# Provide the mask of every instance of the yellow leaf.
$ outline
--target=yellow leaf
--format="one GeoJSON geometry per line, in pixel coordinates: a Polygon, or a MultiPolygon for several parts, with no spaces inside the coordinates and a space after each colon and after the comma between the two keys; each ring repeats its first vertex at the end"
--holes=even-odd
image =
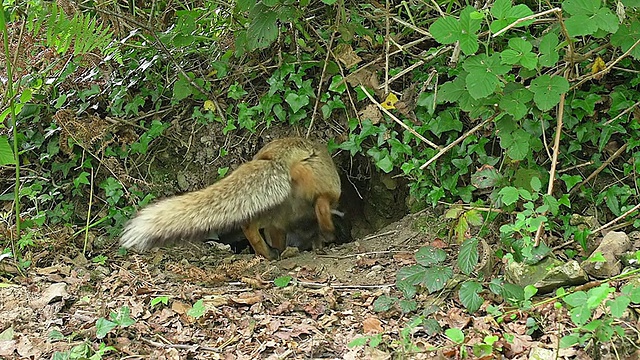
{"type": "Polygon", "coordinates": [[[204,103],[204,108],[205,110],[214,111],[216,109],[215,104],[214,102],[210,100],[206,100],[204,103]]]}
{"type": "Polygon", "coordinates": [[[595,74],[605,69],[606,67],[606,65],[604,61],[601,57],[598,56],[595,60],[592,65],[592,74],[595,74]]]}
{"type": "Polygon", "coordinates": [[[384,108],[388,110],[391,109],[395,109],[395,103],[398,102],[398,98],[397,97],[394,93],[390,93],[382,104],[381,104],[384,108]]]}

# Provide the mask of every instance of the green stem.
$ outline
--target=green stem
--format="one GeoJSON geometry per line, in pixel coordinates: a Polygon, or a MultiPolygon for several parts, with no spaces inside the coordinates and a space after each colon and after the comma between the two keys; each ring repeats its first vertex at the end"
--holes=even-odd
{"type": "MultiPolygon", "coordinates": [[[[14,191],[14,199],[16,218],[16,233],[18,238],[20,238],[21,230],[20,207],[20,164],[18,150],[17,118],[15,110],[15,99],[12,71],[12,65],[11,61],[12,57],[9,51],[8,34],[5,19],[5,13],[4,4],[0,1],[0,28],[3,34],[3,40],[6,68],[8,81],[6,94],[9,100],[9,104],[11,119],[12,132],[16,174],[15,173],[16,181],[14,191]]],[[[20,257],[17,251],[19,251],[15,245],[13,245],[14,259],[19,259],[20,257]]]]}

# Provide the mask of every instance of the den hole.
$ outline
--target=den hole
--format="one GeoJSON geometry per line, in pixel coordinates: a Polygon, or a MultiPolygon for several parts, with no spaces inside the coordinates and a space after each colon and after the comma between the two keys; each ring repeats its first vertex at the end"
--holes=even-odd
{"type": "MultiPolygon", "coordinates": [[[[335,159],[341,175],[342,191],[340,202],[336,213],[333,217],[335,228],[335,241],[324,246],[329,247],[351,242],[373,233],[391,223],[400,219],[408,213],[406,202],[408,192],[406,184],[402,179],[375,170],[372,164],[364,157],[346,158],[339,158],[335,159]]],[[[312,237],[320,236],[315,219],[309,219],[295,224],[287,234],[287,242],[288,246],[298,247],[300,251],[311,251],[312,237]]],[[[229,245],[234,253],[253,252],[252,248],[241,230],[236,230],[215,235],[209,240],[229,245]]]]}

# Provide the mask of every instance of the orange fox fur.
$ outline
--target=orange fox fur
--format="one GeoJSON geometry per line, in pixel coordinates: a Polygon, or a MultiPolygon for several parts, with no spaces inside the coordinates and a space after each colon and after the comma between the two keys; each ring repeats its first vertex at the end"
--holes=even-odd
{"type": "Polygon", "coordinates": [[[248,162],[244,163],[226,177],[204,189],[164,199],[144,208],[126,224],[120,242],[122,246],[142,250],[170,241],[203,237],[210,232],[241,228],[256,253],[270,259],[275,259],[286,246],[286,232],[290,225],[301,219],[316,217],[321,231],[326,235],[332,236],[334,229],[332,210],[337,205],[341,192],[340,179],[333,161],[326,147],[304,138],[293,137],[275,140],[267,144],[248,162]],[[271,245],[267,244],[260,233],[260,229],[264,229],[265,234],[271,245]]]}

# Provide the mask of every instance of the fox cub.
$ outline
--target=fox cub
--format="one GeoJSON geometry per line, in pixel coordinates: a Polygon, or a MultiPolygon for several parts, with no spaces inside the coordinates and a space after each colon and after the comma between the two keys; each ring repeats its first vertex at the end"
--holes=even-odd
{"type": "Polygon", "coordinates": [[[120,242],[122,246],[142,250],[168,242],[203,238],[212,231],[225,231],[240,228],[256,253],[268,259],[277,259],[286,246],[286,234],[294,224],[306,219],[316,219],[323,238],[329,240],[333,238],[334,227],[332,216],[341,194],[341,182],[334,163],[326,147],[307,139],[295,137],[274,140],[259,150],[252,160],[241,165],[227,176],[204,189],[161,200],[144,208],[126,224],[120,242]],[[262,228],[270,246],[259,232],[262,228]]]}

